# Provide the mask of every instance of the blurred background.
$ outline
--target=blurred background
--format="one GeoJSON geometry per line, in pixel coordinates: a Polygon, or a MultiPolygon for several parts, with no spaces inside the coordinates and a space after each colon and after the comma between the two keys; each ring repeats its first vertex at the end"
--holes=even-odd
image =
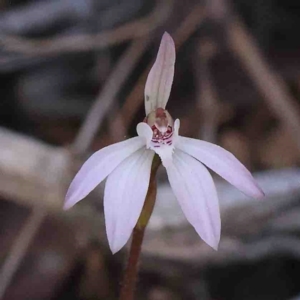
{"type": "Polygon", "coordinates": [[[71,179],[83,162],[92,152],[112,143],[134,136],[136,123],[144,119],[143,92],[147,75],[156,55],[163,32],[168,31],[175,40],[177,55],[173,87],[167,108],[173,117],[181,119],[181,134],[217,143],[233,153],[250,169],[266,194],[265,200],[256,201],[248,198],[215,176],[222,212],[222,231],[220,249],[216,252],[203,243],[183,216],[171,191],[164,170],[160,170],[157,202],[144,242],[136,299],[157,300],[197,299],[208,300],[300,300],[300,90],[300,2],[296,0],[233,0],[188,1],[165,0],[0,0],[0,264],[0,299],[11,300],[73,299],[86,300],[117,299],[127,250],[113,256],[109,250],[105,232],[102,207],[103,184],[67,213],[62,211],[64,196],[71,179]]]}

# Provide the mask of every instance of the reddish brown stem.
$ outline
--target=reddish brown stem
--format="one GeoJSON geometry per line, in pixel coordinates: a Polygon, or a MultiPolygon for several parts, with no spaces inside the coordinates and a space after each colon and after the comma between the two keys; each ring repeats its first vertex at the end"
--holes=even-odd
{"type": "Polygon", "coordinates": [[[135,227],[133,231],[132,240],[127,266],[125,271],[125,275],[123,281],[122,287],[119,300],[132,300],[134,295],[135,287],[137,278],[139,257],[141,250],[144,235],[145,229],[145,227],[135,227]]]}

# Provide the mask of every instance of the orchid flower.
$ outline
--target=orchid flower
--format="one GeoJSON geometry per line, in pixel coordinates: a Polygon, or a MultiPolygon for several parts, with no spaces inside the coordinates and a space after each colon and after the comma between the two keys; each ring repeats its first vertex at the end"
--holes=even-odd
{"type": "Polygon", "coordinates": [[[93,154],[83,165],[72,182],[66,196],[65,209],[70,208],[85,197],[101,182],[107,177],[104,195],[104,209],[106,229],[109,245],[114,254],[126,244],[141,213],[148,189],[152,162],[156,152],[159,156],[166,170],[171,187],[187,219],[202,239],[213,248],[217,249],[220,238],[220,231],[221,225],[218,198],[215,186],[212,178],[206,167],[211,169],[244,193],[255,198],[263,197],[264,193],[258,186],[250,173],[231,153],[216,145],[207,142],[185,137],[179,135],[180,122],[177,118],[175,122],[165,108],[169,97],[174,75],[175,55],[175,48],[173,40],[168,33],[164,32],[156,60],[148,76],[145,89],[145,106],[146,116],[145,120],[137,125],[137,132],[138,136],[106,147],[93,154]]]}

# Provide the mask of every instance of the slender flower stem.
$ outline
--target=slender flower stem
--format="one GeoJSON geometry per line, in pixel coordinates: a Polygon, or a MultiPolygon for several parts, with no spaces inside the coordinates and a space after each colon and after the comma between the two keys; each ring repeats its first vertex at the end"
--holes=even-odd
{"type": "Polygon", "coordinates": [[[127,266],[126,268],[124,277],[120,296],[120,300],[129,300],[133,299],[135,288],[138,270],[138,263],[142,245],[145,229],[145,227],[141,228],[142,227],[135,227],[133,231],[132,240],[127,266]]]}
{"type": "Polygon", "coordinates": [[[132,300],[134,295],[137,277],[139,266],[138,264],[145,230],[152,213],[155,204],[157,187],[156,186],[156,173],[161,163],[160,159],[156,154],[155,156],[152,165],[151,173],[148,191],[146,197],[145,202],[141,214],[137,223],[133,231],[131,245],[126,269],[124,275],[120,296],[119,300],[132,300]]]}

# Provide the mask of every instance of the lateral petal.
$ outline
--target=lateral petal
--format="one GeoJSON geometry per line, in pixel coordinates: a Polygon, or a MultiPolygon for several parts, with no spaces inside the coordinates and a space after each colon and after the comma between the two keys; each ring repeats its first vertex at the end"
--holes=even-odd
{"type": "Polygon", "coordinates": [[[125,159],[133,153],[144,146],[145,146],[145,142],[143,138],[139,137],[135,137],[106,147],[94,153],[83,165],[71,183],[66,196],[65,200],[64,209],[68,209],[70,208],[85,197],[102,181],[125,159]]]}
{"type": "Polygon", "coordinates": [[[150,71],[146,82],[145,91],[145,107],[146,115],[153,111],[157,108],[165,108],[168,101],[172,85],[174,74],[175,56],[176,58],[174,41],[169,34],[165,32],[162,38],[156,60],[153,66],[150,71]]]}
{"type": "Polygon", "coordinates": [[[105,188],[104,197],[104,206],[106,229],[109,244],[112,252],[115,253],[119,251],[126,243],[130,237],[133,229],[136,224],[142,210],[149,184],[152,160],[154,156],[154,152],[144,148],[139,150],[124,160],[108,177],[105,188]]]}
{"type": "Polygon", "coordinates": [[[264,194],[260,187],[257,184],[251,174],[244,165],[237,160],[233,154],[222,148],[218,146],[211,143],[190,138],[179,136],[176,145],[177,148],[190,155],[194,157],[218,174],[230,183],[247,195],[256,198],[262,198],[264,194]]]}
{"type": "Polygon", "coordinates": [[[153,132],[151,128],[147,123],[141,122],[137,125],[136,129],[138,136],[144,139],[145,141],[146,147],[149,148],[151,147],[151,141],[153,136],[153,132]]]}
{"type": "Polygon", "coordinates": [[[174,153],[173,164],[166,167],[167,172],[171,187],[185,215],[199,235],[208,245],[217,250],[220,237],[220,232],[221,224],[218,199],[216,189],[212,177],[208,171],[200,162],[181,151],[176,149],[174,153]]]}

